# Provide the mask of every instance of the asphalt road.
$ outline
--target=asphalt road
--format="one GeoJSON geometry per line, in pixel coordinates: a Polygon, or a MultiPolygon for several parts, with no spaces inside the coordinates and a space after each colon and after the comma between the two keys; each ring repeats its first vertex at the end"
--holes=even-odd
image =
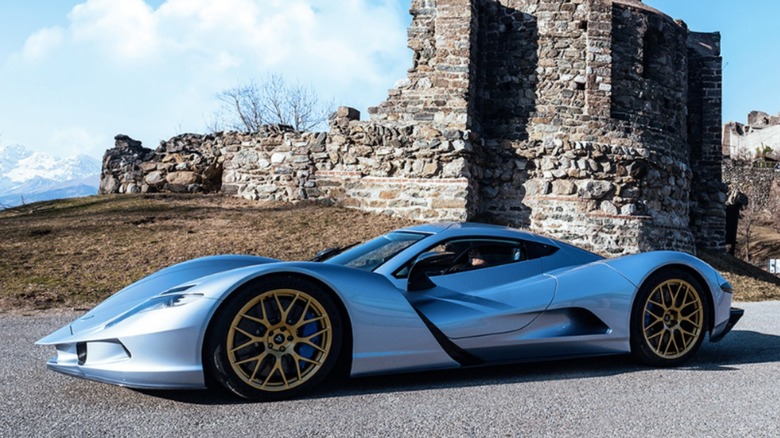
{"type": "Polygon", "coordinates": [[[718,344],[705,343],[696,358],[681,369],[651,369],[637,365],[624,356],[360,379],[324,389],[308,398],[276,403],[248,403],[214,391],[166,391],[142,392],[73,378],[48,371],[44,365],[54,349],[32,345],[34,341],[78,316],[75,312],[0,314],[0,437],[41,436],[429,436],[697,436],[780,436],[780,302],[742,303],[747,313],[732,333],[718,344]]]}

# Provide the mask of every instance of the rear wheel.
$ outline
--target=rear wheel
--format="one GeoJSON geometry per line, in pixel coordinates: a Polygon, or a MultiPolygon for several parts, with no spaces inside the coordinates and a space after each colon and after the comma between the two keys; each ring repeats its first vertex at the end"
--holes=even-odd
{"type": "Polygon", "coordinates": [[[212,377],[232,392],[242,397],[260,400],[274,400],[293,397],[313,388],[328,376],[337,361],[342,343],[343,331],[338,310],[331,297],[317,284],[300,278],[283,278],[261,279],[248,284],[234,293],[215,316],[208,332],[205,347],[205,364],[212,377]]]}
{"type": "Polygon", "coordinates": [[[682,363],[698,350],[704,338],[706,330],[707,301],[703,295],[704,289],[696,279],[685,271],[670,269],[652,275],[640,289],[632,311],[631,326],[631,338],[632,354],[641,361],[654,366],[672,366],[682,363]]]}

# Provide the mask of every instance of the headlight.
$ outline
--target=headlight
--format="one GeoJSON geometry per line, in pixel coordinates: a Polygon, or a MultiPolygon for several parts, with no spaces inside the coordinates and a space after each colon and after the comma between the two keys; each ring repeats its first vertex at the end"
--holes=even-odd
{"type": "Polygon", "coordinates": [[[162,295],[152,298],[133,309],[134,310],[138,309],[136,313],[172,307],[176,307],[184,305],[201,298],[204,294],[170,294],[162,295]]]}
{"type": "Polygon", "coordinates": [[[720,285],[721,290],[726,293],[733,294],[733,287],[727,280],[720,285]]]}
{"type": "Polygon", "coordinates": [[[157,296],[151,298],[128,311],[106,324],[105,328],[109,328],[135,315],[149,311],[182,306],[197,300],[203,296],[203,294],[197,293],[181,293],[181,291],[188,289],[193,286],[186,286],[169,290],[157,296]]]}

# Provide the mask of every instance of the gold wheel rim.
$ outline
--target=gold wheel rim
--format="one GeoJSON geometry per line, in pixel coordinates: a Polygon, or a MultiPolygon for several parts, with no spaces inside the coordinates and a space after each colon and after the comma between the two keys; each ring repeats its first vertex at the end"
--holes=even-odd
{"type": "Polygon", "coordinates": [[[249,385],[260,390],[276,392],[288,390],[299,386],[318,373],[331,351],[333,332],[330,318],[321,303],[307,294],[293,289],[277,289],[262,293],[243,306],[232,321],[227,336],[227,354],[230,364],[236,375],[249,385]]]}
{"type": "Polygon", "coordinates": [[[645,303],[642,322],[643,335],[647,345],[652,349],[655,354],[664,359],[678,359],[693,349],[700,337],[703,329],[704,311],[702,302],[699,292],[689,283],[682,280],[672,279],[664,282],[657,286],[648,297],[645,303]]]}

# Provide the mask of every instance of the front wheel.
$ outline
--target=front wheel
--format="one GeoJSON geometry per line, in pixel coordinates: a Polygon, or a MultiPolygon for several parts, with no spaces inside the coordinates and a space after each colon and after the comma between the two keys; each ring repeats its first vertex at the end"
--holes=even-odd
{"type": "Polygon", "coordinates": [[[236,291],[215,315],[205,341],[204,364],[207,372],[229,390],[244,398],[268,401],[294,397],[314,387],[328,376],[338,359],[342,343],[343,329],[338,310],[331,297],[319,285],[304,279],[288,277],[255,280],[236,291]]]}
{"type": "Polygon", "coordinates": [[[673,366],[682,363],[697,351],[703,341],[706,330],[707,301],[703,295],[704,289],[693,276],[684,271],[673,269],[668,269],[652,275],[640,289],[633,308],[631,318],[631,340],[632,354],[641,361],[653,366],[673,366]]]}

